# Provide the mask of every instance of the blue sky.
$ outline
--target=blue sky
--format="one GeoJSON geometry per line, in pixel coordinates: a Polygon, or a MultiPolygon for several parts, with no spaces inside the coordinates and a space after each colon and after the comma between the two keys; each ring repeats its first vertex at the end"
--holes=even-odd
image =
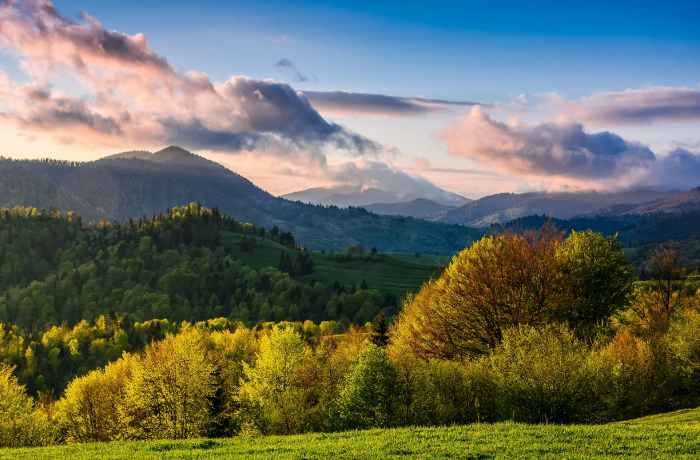
{"type": "Polygon", "coordinates": [[[493,101],[524,93],[558,91],[574,98],[599,90],[611,90],[653,85],[697,85],[700,78],[700,1],[650,2],[569,2],[543,1],[521,2],[364,2],[197,1],[135,2],[103,0],[87,4],[83,1],[59,1],[55,4],[70,17],[85,9],[102,20],[107,28],[133,33],[145,31],[154,48],[182,69],[205,69],[214,79],[224,79],[236,72],[260,78],[280,76],[272,66],[280,57],[287,57],[316,80],[298,87],[333,89],[493,101]]]}
{"type": "MultiPolygon", "coordinates": [[[[324,118],[380,144],[388,151],[371,161],[383,161],[408,174],[419,174],[442,187],[473,197],[493,192],[538,189],[553,182],[564,187],[611,186],[612,179],[583,177],[581,172],[544,168],[540,158],[527,157],[544,149],[553,155],[571,143],[542,145],[542,123],[581,123],[588,134],[610,130],[631,145],[641,142],[660,158],[681,145],[694,153],[700,149],[698,96],[700,89],[700,1],[649,2],[487,1],[440,2],[379,1],[264,1],[98,1],[55,0],[56,9],[71,21],[89,28],[79,15],[83,10],[97,19],[105,29],[133,36],[142,32],[148,40],[148,53],[162,57],[179,73],[194,70],[206,74],[213,83],[225,82],[236,74],[260,81],[268,79],[287,83],[297,90],[312,92],[340,91],[402,97],[481,102],[489,111],[470,115],[471,106],[453,106],[407,114],[368,115],[354,110],[330,110],[311,101],[324,118]],[[458,124],[473,136],[488,132],[499,142],[519,146],[517,160],[528,164],[514,168],[503,167],[513,153],[484,147],[486,140],[467,141],[449,129],[458,124]],[[605,101],[621,99],[614,108],[605,101]],[[474,177],[458,171],[477,171],[474,177]],[[290,65],[274,65],[284,58],[290,65]]],[[[97,95],[100,86],[78,70],[56,72],[50,79],[20,70],[30,62],[46,60],[46,55],[11,37],[8,52],[0,53],[0,70],[17,83],[45,84],[80,97],[100,122],[111,121],[115,103],[106,108],[97,95]]],[[[285,169],[288,177],[259,173],[267,160],[246,151],[236,155],[211,149],[210,153],[278,194],[306,186],[335,182],[332,174],[285,169]]],[[[110,141],[84,148],[64,138],[55,147],[58,156],[86,159],[122,146],[110,141]]],[[[19,155],[55,144],[34,133],[28,137],[19,134],[5,140],[19,155]]],[[[303,160],[319,165],[356,159],[335,152],[309,153],[303,160]]],[[[223,126],[221,120],[207,119],[206,129],[223,126]]],[[[69,59],[51,55],[50,61],[64,65],[69,59]]],[[[75,51],[69,43],[70,52],[91,54],[87,48],[75,51]]],[[[634,184],[632,174],[618,183],[634,184]]],[[[207,152],[208,143],[192,144],[207,152]]],[[[576,130],[556,132],[565,138],[576,130]]],[[[574,157],[587,147],[577,145],[574,157]]],[[[189,112],[188,120],[203,118],[189,112]]]]}

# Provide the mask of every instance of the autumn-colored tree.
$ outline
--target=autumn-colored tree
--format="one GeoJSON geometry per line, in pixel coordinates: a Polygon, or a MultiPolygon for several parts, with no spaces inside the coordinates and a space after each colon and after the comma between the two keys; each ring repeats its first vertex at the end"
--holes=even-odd
{"type": "Polygon", "coordinates": [[[561,234],[545,228],[542,232],[531,232],[524,235],[508,234],[485,237],[454,257],[438,280],[427,282],[417,294],[407,302],[394,327],[392,345],[426,358],[461,358],[482,353],[499,343],[504,329],[519,324],[541,324],[556,314],[566,297],[565,280],[558,251],[562,244],[561,234]]]}

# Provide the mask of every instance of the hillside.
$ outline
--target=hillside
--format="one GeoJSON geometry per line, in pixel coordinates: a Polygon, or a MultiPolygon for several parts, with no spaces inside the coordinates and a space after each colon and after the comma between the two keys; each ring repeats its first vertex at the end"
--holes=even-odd
{"type": "Polygon", "coordinates": [[[424,183],[423,191],[406,192],[399,187],[391,190],[375,187],[363,187],[351,185],[342,185],[331,187],[316,187],[284,195],[283,198],[306,203],[337,206],[342,207],[365,207],[378,203],[390,203],[394,204],[405,203],[415,200],[428,200],[444,206],[460,206],[472,201],[462,196],[442,189],[430,184],[424,183]]]}
{"type": "Polygon", "coordinates": [[[0,207],[27,206],[77,211],[85,220],[96,221],[103,219],[121,221],[155,214],[169,208],[195,201],[211,208],[217,208],[241,221],[269,228],[276,226],[287,231],[292,231],[301,243],[312,248],[337,250],[354,245],[394,252],[450,254],[469,244],[480,232],[460,226],[439,224],[411,218],[379,216],[360,209],[343,209],[305,204],[275,197],[255,186],[252,182],[220,165],[177,147],[169,147],[153,154],[140,151],[114,155],[90,163],[77,163],[0,159],[0,207]]]}
{"type": "Polygon", "coordinates": [[[475,227],[484,227],[499,223],[505,223],[514,219],[531,215],[545,215],[561,219],[568,219],[578,216],[598,214],[605,211],[612,215],[619,214],[614,210],[621,206],[626,212],[632,206],[676,197],[683,192],[662,192],[646,190],[639,191],[602,193],[590,192],[572,193],[574,192],[560,193],[532,192],[519,194],[505,193],[487,196],[450,211],[438,219],[438,221],[475,227]]]}
{"type": "Polygon", "coordinates": [[[368,211],[379,214],[385,215],[408,216],[422,219],[433,220],[438,220],[449,211],[456,208],[453,206],[449,206],[425,199],[416,199],[408,202],[392,203],[377,203],[364,206],[368,211]]]}
{"type": "Polygon", "coordinates": [[[695,458],[700,450],[700,409],[681,411],[604,425],[532,425],[508,423],[486,424],[432,428],[408,428],[284,436],[248,437],[178,441],[147,441],[80,444],[42,448],[0,449],[0,458],[25,459],[86,459],[105,457],[116,459],[151,458],[310,458],[496,458],[563,458],[574,459],[609,458],[695,458]]]}

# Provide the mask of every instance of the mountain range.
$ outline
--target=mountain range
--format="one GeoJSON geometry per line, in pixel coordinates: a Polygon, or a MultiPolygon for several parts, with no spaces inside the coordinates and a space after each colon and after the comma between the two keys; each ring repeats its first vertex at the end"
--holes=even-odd
{"type": "Polygon", "coordinates": [[[154,153],[138,151],[115,154],[93,162],[80,163],[49,160],[20,160],[0,159],[0,207],[25,206],[77,211],[84,219],[95,221],[102,219],[121,221],[159,213],[169,208],[196,201],[207,207],[215,207],[239,220],[270,228],[274,226],[293,232],[302,245],[321,250],[339,250],[353,244],[389,252],[453,253],[471,242],[481,232],[458,225],[450,225],[407,217],[397,217],[377,215],[360,208],[343,209],[296,202],[274,196],[259,188],[249,180],[216,163],[174,145],[154,153]]]}
{"type": "Polygon", "coordinates": [[[339,185],[332,187],[317,187],[287,194],[281,197],[289,200],[307,203],[343,207],[366,207],[378,204],[403,204],[418,200],[429,201],[448,208],[461,206],[471,201],[463,196],[435,187],[420,192],[397,190],[389,190],[376,187],[365,187],[353,185],[339,185]]]}

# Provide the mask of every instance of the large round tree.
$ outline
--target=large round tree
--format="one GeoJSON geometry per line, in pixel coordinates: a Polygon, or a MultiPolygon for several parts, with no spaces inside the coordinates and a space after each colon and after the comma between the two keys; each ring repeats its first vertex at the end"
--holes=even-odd
{"type": "Polygon", "coordinates": [[[456,255],[440,277],[425,284],[418,293],[407,301],[392,331],[392,350],[397,353],[409,352],[425,358],[459,359],[483,353],[500,342],[504,330],[519,324],[538,325],[553,321],[566,322],[574,329],[586,333],[591,330],[591,326],[624,304],[631,282],[632,271],[616,241],[592,232],[573,233],[565,241],[561,234],[548,227],[536,232],[488,236],[456,255]]]}

